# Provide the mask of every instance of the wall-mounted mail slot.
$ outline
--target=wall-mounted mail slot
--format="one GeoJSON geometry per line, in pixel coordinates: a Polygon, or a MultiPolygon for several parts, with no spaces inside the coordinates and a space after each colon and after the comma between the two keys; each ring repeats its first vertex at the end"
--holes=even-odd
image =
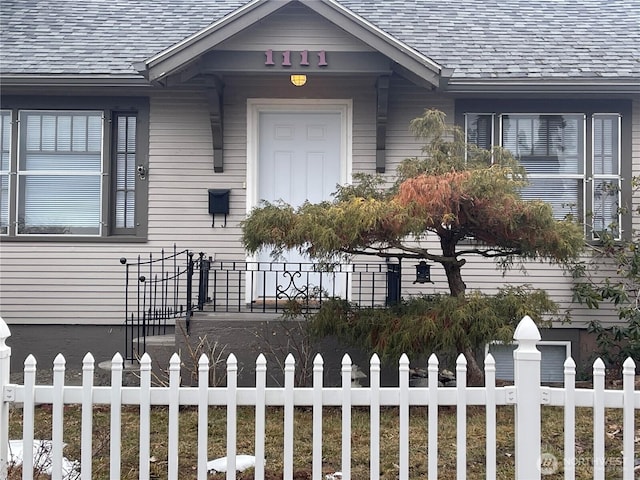
{"type": "Polygon", "coordinates": [[[220,214],[224,215],[224,226],[226,226],[226,219],[229,212],[229,207],[230,189],[208,189],[208,206],[209,212],[212,216],[212,227],[215,227],[215,215],[220,214]]]}

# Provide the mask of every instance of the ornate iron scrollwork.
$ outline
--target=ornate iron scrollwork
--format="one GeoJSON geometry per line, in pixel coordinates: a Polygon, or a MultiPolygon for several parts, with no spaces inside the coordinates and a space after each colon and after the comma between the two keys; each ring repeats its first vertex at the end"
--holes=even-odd
{"type": "Polygon", "coordinates": [[[283,277],[288,277],[288,283],[286,286],[280,285],[276,285],[276,299],[286,299],[287,302],[294,302],[307,305],[309,297],[309,286],[306,284],[302,286],[296,285],[295,280],[297,278],[302,277],[302,273],[299,271],[292,272],[285,270],[282,274],[283,277]]]}

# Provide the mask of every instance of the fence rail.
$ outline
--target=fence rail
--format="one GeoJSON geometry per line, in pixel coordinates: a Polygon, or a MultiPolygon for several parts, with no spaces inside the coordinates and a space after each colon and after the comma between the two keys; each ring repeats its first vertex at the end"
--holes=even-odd
{"type": "MultiPolygon", "coordinates": [[[[283,406],[284,480],[292,480],[294,468],[294,410],[302,406],[313,410],[312,479],[323,480],[322,427],[323,406],[340,407],[342,414],[342,479],[351,479],[351,416],[353,407],[368,407],[370,411],[370,479],[378,479],[380,474],[380,453],[385,447],[380,440],[380,407],[398,407],[399,479],[409,480],[409,407],[427,406],[428,439],[427,450],[428,479],[438,478],[438,406],[455,405],[457,418],[456,448],[457,458],[456,477],[466,479],[467,406],[484,405],[486,410],[486,478],[496,478],[496,405],[515,405],[515,479],[541,479],[541,405],[561,406],[565,409],[564,459],[575,459],[575,408],[589,406],[593,411],[594,480],[605,480],[605,408],[623,409],[623,480],[634,479],[634,459],[635,411],[640,409],[640,392],[635,390],[635,363],[629,358],[624,364],[622,390],[605,390],[603,361],[595,361],[593,389],[576,389],[575,384],[575,363],[569,358],[565,364],[565,383],[563,389],[540,386],[540,353],[535,346],[541,336],[530,317],[523,317],[513,338],[520,344],[514,353],[515,381],[513,386],[497,387],[495,380],[495,363],[490,354],[485,361],[485,387],[466,387],[466,359],[461,354],[457,361],[455,387],[438,387],[438,359],[433,354],[428,361],[428,387],[409,387],[409,360],[404,354],[399,360],[399,387],[380,386],[380,361],[375,354],[370,361],[370,387],[352,388],[352,363],[346,354],[342,360],[341,387],[323,387],[323,359],[318,355],[314,362],[312,387],[301,388],[294,385],[295,362],[291,354],[286,358],[284,387],[266,387],[266,359],[261,354],[257,359],[255,388],[237,387],[238,364],[233,354],[228,357],[226,387],[208,386],[209,359],[204,355],[198,360],[199,379],[196,387],[180,386],[180,360],[176,353],[170,361],[168,387],[151,386],[151,359],[146,353],[140,361],[140,386],[122,386],[122,356],[114,355],[110,386],[93,386],[94,358],[88,353],[84,360],[82,386],[65,386],[65,359],[60,354],[53,364],[53,385],[36,385],[36,362],[33,356],[26,358],[23,385],[9,384],[10,348],[4,343],[11,332],[0,318],[0,383],[2,398],[0,405],[0,478],[6,478],[8,455],[8,412],[13,404],[23,403],[23,452],[33,451],[35,404],[52,405],[52,480],[61,479],[65,404],[80,404],[82,409],[82,421],[80,470],[82,479],[90,479],[92,474],[92,408],[99,404],[110,405],[110,478],[119,478],[121,473],[120,439],[123,427],[120,415],[124,405],[139,405],[139,479],[150,479],[151,405],[168,406],[167,478],[177,480],[180,455],[178,427],[181,406],[194,406],[198,412],[196,475],[198,479],[207,479],[208,406],[224,406],[227,412],[226,449],[228,462],[227,479],[236,478],[235,465],[237,437],[236,426],[239,405],[255,407],[255,478],[260,479],[265,475],[265,410],[267,406],[283,406]]],[[[32,479],[33,460],[24,455],[23,478],[32,479]]],[[[575,478],[575,466],[570,460],[564,467],[566,480],[575,478]]]]}

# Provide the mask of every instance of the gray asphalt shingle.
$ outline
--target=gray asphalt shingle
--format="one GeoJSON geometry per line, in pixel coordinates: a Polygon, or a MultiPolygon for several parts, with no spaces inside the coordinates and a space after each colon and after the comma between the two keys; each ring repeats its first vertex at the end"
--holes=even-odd
{"type": "MultiPolygon", "coordinates": [[[[640,78],[640,0],[468,0],[340,0],[340,3],[384,31],[444,66],[455,69],[454,78],[640,78]]],[[[0,9],[0,72],[4,74],[136,75],[133,65],[165,49],[227,15],[247,2],[243,0],[200,0],[196,2],[184,0],[68,0],[56,2],[45,0],[3,0],[0,9]]]]}
{"type": "Polygon", "coordinates": [[[455,70],[454,78],[475,77],[512,78],[533,76],[548,77],[640,77],[640,0],[428,0],[392,0],[381,2],[367,2],[359,0],[341,0],[341,3],[396,38],[411,45],[437,62],[455,70]],[[419,29],[408,30],[403,27],[408,23],[419,25],[419,29]]]}

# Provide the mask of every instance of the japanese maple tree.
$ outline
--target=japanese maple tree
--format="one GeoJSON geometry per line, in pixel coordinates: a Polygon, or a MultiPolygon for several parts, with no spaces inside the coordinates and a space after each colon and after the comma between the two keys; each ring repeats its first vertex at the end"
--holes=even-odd
{"type": "MultiPolygon", "coordinates": [[[[450,294],[458,302],[467,302],[466,284],[463,279],[462,270],[468,256],[480,256],[495,259],[504,266],[516,260],[537,259],[560,263],[574,259],[581,250],[584,240],[582,228],[570,219],[558,220],[554,218],[551,206],[543,201],[522,199],[520,191],[526,184],[525,171],[506,150],[497,147],[489,151],[465,144],[463,131],[447,123],[443,112],[428,110],[410,123],[411,130],[425,142],[422,158],[407,159],[397,168],[397,180],[392,184],[385,184],[385,179],[379,176],[357,175],[353,185],[339,186],[333,200],[314,204],[308,202],[297,208],[281,203],[264,203],[253,210],[243,224],[243,242],[249,253],[268,248],[275,256],[289,249],[295,249],[318,261],[334,261],[338,256],[373,255],[384,258],[427,260],[440,264],[446,273],[450,294]]],[[[440,343],[454,345],[466,355],[472,370],[478,368],[472,353],[482,338],[465,338],[462,332],[454,341],[440,343]]],[[[490,329],[482,335],[490,337],[490,329]]],[[[445,318],[436,319],[444,324],[445,318]]]]}

